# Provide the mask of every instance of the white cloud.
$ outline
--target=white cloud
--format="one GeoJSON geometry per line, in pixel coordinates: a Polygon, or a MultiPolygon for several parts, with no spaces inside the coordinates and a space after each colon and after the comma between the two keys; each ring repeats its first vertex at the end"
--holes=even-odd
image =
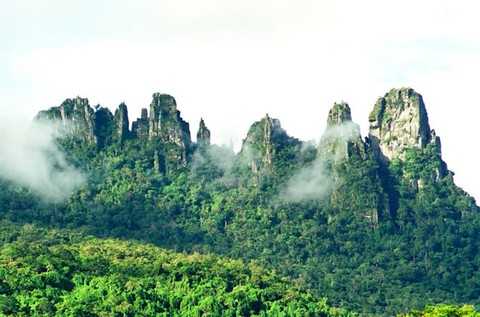
{"type": "Polygon", "coordinates": [[[52,123],[40,122],[28,122],[25,117],[8,116],[1,116],[3,120],[0,129],[0,177],[16,184],[27,187],[44,199],[50,201],[60,201],[69,197],[78,187],[84,183],[84,177],[80,172],[67,162],[64,155],[55,142],[57,138],[67,132],[62,127],[52,123]]]}

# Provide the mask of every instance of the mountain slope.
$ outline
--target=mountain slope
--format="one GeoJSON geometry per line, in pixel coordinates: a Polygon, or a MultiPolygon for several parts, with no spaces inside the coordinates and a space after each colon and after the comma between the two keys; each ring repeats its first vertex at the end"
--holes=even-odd
{"type": "Polygon", "coordinates": [[[41,119],[58,120],[73,127],[74,133],[59,141],[72,163],[82,169],[89,182],[65,203],[52,205],[38,200],[26,189],[4,183],[0,195],[1,217],[19,223],[32,222],[49,227],[79,229],[86,233],[98,236],[142,240],[175,250],[218,254],[246,260],[255,260],[289,278],[318,295],[327,296],[335,304],[368,314],[391,315],[439,302],[480,303],[479,246],[480,214],[473,198],[455,185],[452,173],[442,159],[440,140],[430,126],[422,97],[411,88],[392,89],[378,100],[370,117],[371,127],[369,136],[363,139],[356,124],[352,120],[349,106],[344,103],[334,105],[328,116],[326,130],[318,146],[303,142],[288,135],[277,120],[267,116],[251,126],[240,153],[210,144],[210,131],[203,120],[198,144],[192,143],[188,125],[181,117],[174,99],[169,95],[154,94],[150,112],[145,110],[129,131],[126,127],[128,112],[122,105],[114,116],[105,108],[92,109],[84,98],[71,100],[38,115],[41,119]]]}
{"type": "MultiPolygon", "coordinates": [[[[42,231],[29,225],[17,231],[14,238],[0,247],[0,288],[0,314],[6,316],[210,316],[354,316],[345,311],[327,306],[325,300],[317,298],[306,292],[300,291],[273,273],[265,270],[257,265],[197,254],[187,255],[170,252],[153,246],[117,240],[101,240],[93,238],[80,238],[74,234],[42,231]]],[[[10,227],[3,225],[1,230],[6,231],[10,227]]]]}

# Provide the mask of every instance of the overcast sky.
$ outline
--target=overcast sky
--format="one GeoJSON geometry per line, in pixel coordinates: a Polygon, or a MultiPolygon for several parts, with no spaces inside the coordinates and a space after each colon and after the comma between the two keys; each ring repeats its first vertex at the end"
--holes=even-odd
{"type": "Polygon", "coordinates": [[[88,0],[0,0],[0,114],[5,118],[7,112],[21,113],[30,118],[40,109],[59,105],[64,99],[78,95],[113,109],[123,100],[129,107],[131,119],[138,116],[141,108],[149,105],[153,91],[175,95],[183,117],[191,123],[192,135],[196,132],[200,116],[204,118],[215,143],[240,143],[250,124],[267,113],[279,119],[290,134],[303,140],[318,139],[325,127],[327,112],[334,101],[347,101],[352,107],[354,120],[361,125],[364,136],[368,130],[368,115],[378,97],[394,87],[410,86],[423,95],[429,112],[431,125],[442,138],[445,160],[456,174],[456,182],[480,200],[480,171],[478,167],[480,90],[480,5],[478,1],[408,0],[325,0],[88,0]]]}

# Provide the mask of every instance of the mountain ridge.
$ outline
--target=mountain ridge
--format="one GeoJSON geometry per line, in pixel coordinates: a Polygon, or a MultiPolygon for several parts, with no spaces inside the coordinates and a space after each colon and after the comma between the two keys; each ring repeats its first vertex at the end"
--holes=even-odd
{"type": "Polygon", "coordinates": [[[261,265],[274,270],[315,294],[328,297],[333,304],[369,315],[392,315],[439,302],[479,303],[480,279],[475,277],[480,265],[478,232],[480,228],[480,213],[474,199],[456,185],[442,158],[439,140],[422,113],[422,103],[418,93],[407,88],[390,90],[373,109],[371,134],[364,138],[352,120],[350,107],[344,102],[334,104],[325,118],[327,125],[319,145],[301,141],[287,134],[278,120],[266,115],[251,125],[240,152],[210,143],[212,133],[207,127],[208,120],[202,120],[197,133],[201,142],[192,142],[188,123],[183,120],[173,96],[157,94],[152,97],[151,113],[145,108],[138,120],[133,120],[132,129],[126,130],[128,109],[122,106],[115,115],[99,106],[94,111],[82,98],[74,99],[40,114],[38,118],[52,117],[74,132],[56,140],[67,160],[85,174],[87,182],[62,203],[53,204],[40,201],[26,189],[0,183],[0,204],[3,217],[16,223],[30,223],[62,229],[80,228],[88,234],[103,238],[136,239],[176,251],[210,253],[248,261],[257,260],[261,265]]]}
{"type": "MultiPolygon", "coordinates": [[[[77,97],[73,99],[66,99],[61,105],[38,113],[35,119],[59,120],[63,122],[72,121],[75,134],[88,143],[93,143],[99,149],[115,142],[123,143],[127,139],[136,139],[159,143],[158,159],[159,171],[166,172],[187,166],[190,162],[193,154],[199,146],[210,145],[211,132],[206,126],[202,117],[197,134],[197,141],[193,143],[188,122],[183,120],[174,97],[164,93],[153,93],[149,112],[146,107],[141,110],[141,116],[129,125],[128,108],[124,102],[120,104],[113,114],[109,109],[98,105],[93,109],[86,98],[77,97]]],[[[447,177],[453,177],[454,173],[450,171],[441,156],[441,140],[430,126],[427,111],[421,95],[410,87],[392,89],[377,100],[369,116],[370,126],[368,135],[363,138],[358,127],[352,127],[358,131],[347,132],[354,134],[354,142],[345,142],[347,158],[351,150],[365,157],[368,148],[375,156],[383,165],[396,159],[403,160],[406,149],[425,149],[430,143],[435,149],[440,163],[431,178],[437,180],[447,177]]],[[[279,144],[275,145],[272,136],[280,134],[280,139],[286,139],[290,137],[282,127],[278,119],[271,119],[267,114],[263,119],[251,125],[239,154],[246,152],[246,144],[264,143],[260,156],[250,162],[252,171],[258,171],[264,164],[266,168],[272,170],[274,153],[279,144]],[[263,125],[263,140],[253,139],[254,125],[263,125]]],[[[327,135],[330,128],[347,123],[357,126],[352,120],[350,107],[346,102],[340,102],[333,105],[329,112],[327,122],[327,135]]],[[[305,142],[291,137],[291,143],[305,144],[305,142]]],[[[421,187],[424,180],[416,179],[416,187],[421,187]]],[[[322,137],[318,150],[326,139],[322,137]]],[[[353,136],[341,136],[348,139],[353,136]]]]}

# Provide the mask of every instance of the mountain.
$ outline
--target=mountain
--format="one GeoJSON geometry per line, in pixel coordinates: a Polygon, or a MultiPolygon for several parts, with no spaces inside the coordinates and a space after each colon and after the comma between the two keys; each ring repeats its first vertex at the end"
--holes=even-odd
{"type": "Polygon", "coordinates": [[[100,238],[133,239],[176,251],[208,253],[246,261],[256,260],[259,265],[274,270],[302,289],[319,296],[327,296],[332,303],[366,315],[392,315],[443,302],[480,304],[479,249],[480,210],[474,199],[455,184],[454,175],[442,158],[440,137],[431,129],[422,96],[410,88],[393,89],[377,100],[369,117],[370,129],[368,136],[363,138],[347,103],[335,103],[326,117],[327,127],[318,145],[296,139],[282,128],[279,120],[267,115],[251,125],[239,153],[210,143],[211,132],[202,118],[197,135],[197,143],[191,140],[189,124],[183,120],[172,95],[154,93],[149,109],[142,109],[141,117],[133,121],[130,130],[127,105],[121,104],[113,115],[106,107],[91,107],[87,99],[68,99],[59,106],[39,113],[37,120],[54,120],[72,131],[58,141],[68,160],[86,175],[88,183],[63,203],[47,203],[28,190],[3,181],[0,193],[1,218],[19,224],[30,223],[55,230],[71,230],[100,238]]]}

